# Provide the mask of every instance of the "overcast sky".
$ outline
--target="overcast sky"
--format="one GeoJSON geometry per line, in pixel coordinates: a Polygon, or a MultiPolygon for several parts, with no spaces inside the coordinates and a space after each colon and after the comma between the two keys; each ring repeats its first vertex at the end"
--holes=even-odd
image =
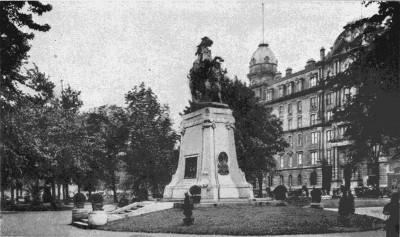
{"type": "MultiPolygon", "coordinates": [[[[51,2],[53,10],[36,19],[51,26],[51,31],[44,33],[37,33],[32,43],[29,61],[36,63],[40,70],[46,73],[57,86],[56,91],[60,91],[60,80],[81,92],[85,110],[98,106],[108,104],[124,105],[124,95],[132,88],[142,82],[153,89],[161,102],[169,105],[176,129],[181,121],[179,114],[191,98],[188,83],[187,75],[195,59],[196,48],[202,37],[207,36],[215,42],[211,48],[213,56],[223,56],[230,77],[237,76],[242,80],[248,82],[247,76],[249,63],[252,55],[262,40],[262,1],[201,1],[170,1],[95,1],[51,2]]],[[[377,12],[376,4],[367,8],[361,7],[359,1],[265,1],[265,38],[278,59],[278,70],[284,72],[287,67],[292,67],[294,72],[303,69],[307,59],[312,58],[318,60],[320,47],[330,48],[346,23],[377,12]]]]}

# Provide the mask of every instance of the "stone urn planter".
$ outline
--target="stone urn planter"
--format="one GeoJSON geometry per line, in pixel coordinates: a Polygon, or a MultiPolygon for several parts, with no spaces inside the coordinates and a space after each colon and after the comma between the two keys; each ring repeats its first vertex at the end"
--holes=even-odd
{"type": "Polygon", "coordinates": [[[88,223],[91,228],[104,225],[107,223],[107,214],[103,209],[103,197],[101,194],[97,193],[93,194],[90,198],[92,203],[92,207],[93,211],[89,212],[88,217],[88,223]]]}
{"type": "Polygon", "coordinates": [[[72,222],[78,221],[83,219],[87,219],[88,218],[89,210],[84,209],[84,206],[86,199],[85,195],[81,193],[77,193],[74,197],[74,208],[72,211],[72,222]]]}
{"type": "Polygon", "coordinates": [[[89,212],[88,217],[88,221],[89,225],[91,228],[104,225],[107,223],[107,214],[105,211],[101,210],[95,210],[97,211],[93,211],[89,212]]]}
{"type": "Polygon", "coordinates": [[[193,185],[195,186],[190,187],[189,191],[192,196],[191,197],[192,199],[194,204],[196,204],[200,203],[201,199],[201,187],[197,185],[193,185]]]}
{"type": "Polygon", "coordinates": [[[92,205],[93,212],[94,211],[104,210],[103,209],[103,198],[101,194],[97,193],[95,194],[94,194],[90,197],[92,205]]]}

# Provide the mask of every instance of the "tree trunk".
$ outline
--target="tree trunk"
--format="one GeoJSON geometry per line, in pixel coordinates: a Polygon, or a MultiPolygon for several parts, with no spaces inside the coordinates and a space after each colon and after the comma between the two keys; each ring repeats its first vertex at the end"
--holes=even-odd
{"type": "Polygon", "coordinates": [[[69,186],[67,182],[65,185],[65,193],[66,191],[65,202],[67,204],[69,204],[70,200],[69,193],[69,186]]]}
{"type": "Polygon", "coordinates": [[[78,185],[78,193],[82,192],[81,191],[80,185],[78,185]]]}
{"type": "Polygon", "coordinates": [[[14,200],[14,187],[12,183],[11,186],[11,199],[14,200]]]}
{"type": "Polygon", "coordinates": [[[57,184],[57,197],[59,201],[61,197],[61,189],[60,191],[61,187],[61,184],[57,184]]]}
{"type": "Polygon", "coordinates": [[[259,192],[258,197],[261,198],[263,197],[263,188],[262,190],[263,182],[263,174],[259,174],[257,179],[258,179],[259,192]]]}
{"type": "Polygon", "coordinates": [[[346,191],[349,191],[350,189],[350,184],[352,173],[351,167],[348,165],[347,164],[344,168],[344,175],[345,185],[346,191]]]}
{"type": "Polygon", "coordinates": [[[113,198],[115,203],[119,203],[118,202],[116,187],[116,181],[115,176],[113,173],[112,180],[112,184],[113,198]]]}
{"type": "Polygon", "coordinates": [[[3,200],[5,197],[5,189],[3,185],[1,185],[1,199],[3,200]]]}
{"type": "Polygon", "coordinates": [[[376,187],[379,188],[380,186],[380,175],[379,162],[379,158],[380,157],[376,158],[374,168],[375,168],[376,182],[376,187]]]}
{"type": "Polygon", "coordinates": [[[54,179],[51,181],[52,196],[52,198],[55,198],[56,196],[56,187],[54,179]]]}
{"type": "Polygon", "coordinates": [[[62,195],[64,201],[66,197],[65,192],[65,184],[62,184],[62,195]]]}

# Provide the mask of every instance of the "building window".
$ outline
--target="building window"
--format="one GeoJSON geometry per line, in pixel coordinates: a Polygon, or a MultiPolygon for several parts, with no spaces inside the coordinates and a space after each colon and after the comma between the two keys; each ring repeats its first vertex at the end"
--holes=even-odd
{"type": "Polygon", "coordinates": [[[282,175],[280,175],[280,184],[283,185],[284,185],[284,176],[282,175]]]}
{"type": "Polygon", "coordinates": [[[297,88],[296,89],[298,92],[303,90],[303,80],[301,79],[297,81],[297,88]]]}
{"type": "Polygon", "coordinates": [[[298,153],[297,154],[297,162],[298,166],[301,166],[302,164],[303,158],[303,154],[304,153],[300,152],[298,153]]]}
{"type": "Polygon", "coordinates": [[[291,154],[288,158],[288,167],[291,168],[292,168],[292,158],[291,154]]]}
{"type": "Polygon", "coordinates": [[[302,185],[302,177],[300,173],[297,178],[297,183],[299,186],[302,185]]]}
{"type": "Polygon", "coordinates": [[[300,128],[302,127],[302,116],[299,116],[297,119],[297,127],[300,128]]]}
{"type": "Polygon", "coordinates": [[[316,109],[317,107],[317,98],[316,97],[312,97],[311,99],[310,97],[310,105],[311,109],[316,109]]]}
{"type": "Polygon", "coordinates": [[[350,94],[351,96],[350,92],[350,89],[349,88],[345,88],[344,91],[344,101],[346,102],[350,100],[350,94]]]}
{"type": "Polygon", "coordinates": [[[327,130],[326,133],[326,141],[328,142],[332,141],[333,137],[333,131],[331,130],[327,130]]]}
{"type": "Polygon", "coordinates": [[[268,186],[270,187],[274,185],[273,182],[273,176],[269,175],[268,178],[268,186]]]}
{"type": "Polygon", "coordinates": [[[297,111],[300,115],[302,111],[302,101],[298,101],[297,104],[297,111]]]}
{"type": "Polygon", "coordinates": [[[329,165],[332,164],[332,152],[333,152],[330,148],[328,151],[327,149],[326,160],[329,165]]]}
{"type": "Polygon", "coordinates": [[[312,151],[311,153],[310,151],[311,161],[311,165],[316,165],[318,160],[318,153],[316,151],[312,151]]]}
{"type": "Polygon", "coordinates": [[[333,104],[332,100],[333,96],[333,93],[331,92],[329,93],[327,93],[326,96],[326,105],[332,105],[333,104]]]}
{"type": "Polygon", "coordinates": [[[341,71],[340,68],[340,61],[336,61],[335,63],[334,61],[334,71],[335,75],[339,73],[341,71]]]}
{"type": "Polygon", "coordinates": [[[291,115],[292,115],[292,105],[290,102],[288,105],[288,114],[291,115]]]}
{"type": "Polygon", "coordinates": [[[302,146],[302,135],[303,134],[299,133],[297,139],[297,144],[298,146],[302,146]]]}
{"type": "Polygon", "coordinates": [[[288,130],[291,130],[292,128],[292,119],[288,119],[288,130]]]}
{"type": "Polygon", "coordinates": [[[322,68],[319,68],[318,73],[318,79],[321,80],[323,79],[323,72],[322,68]]]}
{"type": "Polygon", "coordinates": [[[326,117],[327,121],[333,120],[332,119],[332,115],[333,115],[332,111],[327,111],[327,116],[326,117]]]}
{"type": "Polygon", "coordinates": [[[315,114],[311,114],[310,119],[310,124],[311,126],[316,124],[316,115],[315,114]]]}
{"type": "Polygon", "coordinates": [[[310,87],[315,87],[316,85],[317,80],[315,76],[313,77],[311,77],[310,80],[310,87]]]}
{"type": "Polygon", "coordinates": [[[283,169],[284,167],[284,161],[282,156],[280,159],[280,168],[283,169]]]}
{"type": "Polygon", "coordinates": [[[316,144],[320,141],[318,141],[318,137],[319,133],[317,132],[312,132],[311,135],[311,142],[312,144],[316,144]]]}
{"type": "Polygon", "coordinates": [[[310,173],[310,185],[317,185],[317,174],[315,170],[314,171],[310,173]]]}
{"type": "Polygon", "coordinates": [[[291,148],[293,145],[293,141],[292,136],[288,136],[288,142],[291,148]]]}
{"type": "Polygon", "coordinates": [[[337,137],[339,139],[343,139],[343,137],[345,133],[346,128],[343,126],[339,127],[338,126],[338,130],[337,137]]]}
{"type": "Polygon", "coordinates": [[[283,117],[283,106],[279,106],[279,117],[283,117]]]}
{"type": "Polygon", "coordinates": [[[266,98],[267,101],[271,101],[272,100],[272,96],[273,90],[268,90],[266,98]]]}
{"type": "Polygon", "coordinates": [[[281,85],[279,88],[279,98],[282,97],[283,97],[283,88],[281,85]]]}
{"type": "Polygon", "coordinates": [[[288,186],[291,187],[292,185],[292,175],[289,175],[288,180],[288,186]]]}
{"type": "Polygon", "coordinates": [[[293,83],[294,82],[290,82],[288,85],[287,90],[287,95],[289,95],[293,93],[294,92],[293,83]]]}

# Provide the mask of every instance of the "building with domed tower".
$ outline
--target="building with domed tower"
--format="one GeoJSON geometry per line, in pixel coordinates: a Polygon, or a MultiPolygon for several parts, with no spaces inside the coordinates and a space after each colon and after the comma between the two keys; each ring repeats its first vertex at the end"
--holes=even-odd
{"type": "MultiPolygon", "coordinates": [[[[346,89],[335,92],[325,87],[323,81],[328,77],[334,76],[339,72],[346,70],[351,62],[351,52],[364,44],[361,30],[350,31],[344,31],[338,36],[329,52],[322,48],[320,50],[320,56],[319,60],[311,59],[306,61],[303,69],[294,73],[291,68],[287,68],[284,75],[277,71],[278,60],[268,44],[264,43],[260,44],[251,58],[250,62],[248,78],[250,82],[250,86],[262,103],[272,108],[272,113],[281,119],[285,137],[290,145],[283,155],[276,155],[277,166],[275,170],[267,174],[265,186],[273,188],[281,184],[291,189],[299,189],[304,185],[310,188],[314,187],[331,190],[340,187],[344,182],[343,168],[346,158],[341,151],[350,143],[342,138],[346,128],[344,123],[332,122],[333,110],[341,108],[346,102],[348,98],[356,93],[356,88],[346,89]]],[[[381,187],[400,187],[400,168],[399,164],[387,163],[387,157],[381,157],[379,180],[381,187]]],[[[375,175],[367,164],[360,164],[352,176],[351,187],[374,185],[377,180],[375,175]]]]}

